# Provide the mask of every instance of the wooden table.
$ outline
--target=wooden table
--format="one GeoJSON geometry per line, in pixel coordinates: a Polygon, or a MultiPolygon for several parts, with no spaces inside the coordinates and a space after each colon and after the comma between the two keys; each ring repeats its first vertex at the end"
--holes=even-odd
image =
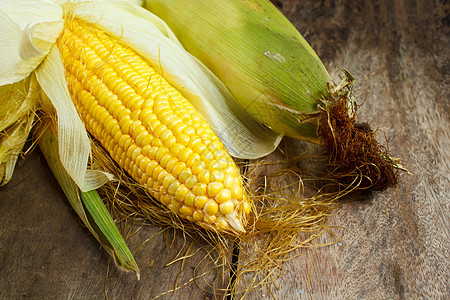
{"type": "MultiPolygon", "coordinates": [[[[444,299],[450,295],[449,281],[449,153],[450,149],[449,78],[449,16],[450,6],[446,1],[347,1],[279,0],[274,1],[313,46],[330,72],[343,66],[357,77],[356,96],[363,105],[359,111],[360,119],[378,127],[378,138],[383,143],[387,143],[393,155],[402,158],[412,175],[402,174],[399,186],[384,192],[366,195],[357,201],[350,199],[343,202],[341,211],[331,219],[331,224],[345,227],[349,233],[341,243],[315,249],[310,265],[310,252],[286,263],[284,276],[277,280],[278,289],[271,290],[278,299],[444,299]]],[[[148,238],[155,236],[136,251],[135,257],[141,269],[141,281],[132,274],[118,271],[96,241],[83,226],[69,205],[37,148],[24,160],[20,160],[12,181],[0,191],[0,299],[102,299],[107,294],[110,299],[151,299],[173,288],[181,263],[164,266],[176,256],[175,246],[168,250],[158,227],[146,226],[126,240],[133,252],[148,238]]],[[[163,295],[160,299],[210,299],[212,294],[189,284],[175,292],[163,295]]],[[[271,298],[268,290],[248,294],[247,299],[271,298]]],[[[297,147],[301,142],[285,139],[287,147],[297,147]]],[[[190,279],[183,273],[179,279],[179,285],[190,279]]],[[[186,261],[185,270],[195,266],[195,261],[186,261]]]]}

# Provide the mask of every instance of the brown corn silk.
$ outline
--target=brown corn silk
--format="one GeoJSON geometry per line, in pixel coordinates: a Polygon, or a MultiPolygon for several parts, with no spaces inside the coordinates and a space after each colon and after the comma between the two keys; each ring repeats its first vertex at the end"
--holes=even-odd
{"type": "Polygon", "coordinates": [[[354,185],[359,189],[371,189],[377,191],[381,191],[397,184],[397,179],[394,167],[395,162],[390,159],[388,152],[383,146],[379,145],[375,137],[375,134],[368,123],[356,123],[356,116],[349,116],[348,109],[348,100],[345,96],[341,96],[331,107],[331,109],[322,117],[319,129],[319,133],[326,143],[329,160],[329,176],[338,179],[341,183],[349,186],[354,185]]]}

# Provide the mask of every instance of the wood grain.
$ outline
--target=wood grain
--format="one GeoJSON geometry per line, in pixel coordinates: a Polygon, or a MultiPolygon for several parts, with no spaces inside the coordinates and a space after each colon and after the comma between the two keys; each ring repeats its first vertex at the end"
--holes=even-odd
{"type": "MultiPolygon", "coordinates": [[[[342,200],[342,210],[330,220],[332,225],[345,227],[348,235],[341,243],[304,252],[285,266],[285,273],[277,282],[278,288],[249,294],[246,299],[271,298],[271,293],[279,299],[446,299],[450,294],[449,279],[449,213],[450,161],[449,68],[450,6],[448,1],[374,0],[279,0],[274,1],[311,44],[332,74],[339,66],[347,69],[357,78],[356,95],[360,103],[359,118],[377,128],[379,141],[388,145],[393,155],[402,158],[412,175],[402,174],[400,185],[387,191],[342,200]]],[[[140,282],[131,274],[118,271],[95,240],[82,225],[68,204],[39,152],[35,151],[24,160],[20,160],[12,181],[0,191],[0,299],[103,299],[106,291],[110,299],[151,299],[174,288],[181,264],[166,266],[177,255],[176,246],[168,250],[164,235],[157,235],[160,229],[148,225],[127,239],[142,273],[140,282]],[[139,247],[150,236],[150,241],[139,247]]],[[[210,290],[203,291],[192,283],[173,293],[166,294],[158,299],[206,299],[214,297],[210,290]]],[[[178,284],[188,281],[198,260],[187,261],[178,284]]],[[[306,148],[303,142],[286,139],[284,144],[294,151],[306,148]]]]}

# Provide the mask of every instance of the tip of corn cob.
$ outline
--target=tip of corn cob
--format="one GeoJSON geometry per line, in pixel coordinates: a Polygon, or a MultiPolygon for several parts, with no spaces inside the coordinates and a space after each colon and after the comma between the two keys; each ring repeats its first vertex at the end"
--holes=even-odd
{"type": "Polygon", "coordinates": [[[243,225],[241,221],[238,217],[237,214],[233,213],[234,214],[229,214],[225,216],[227,219],[231,227],[235,230],[240,233],[244,233],[246,232],[243,225]]]}

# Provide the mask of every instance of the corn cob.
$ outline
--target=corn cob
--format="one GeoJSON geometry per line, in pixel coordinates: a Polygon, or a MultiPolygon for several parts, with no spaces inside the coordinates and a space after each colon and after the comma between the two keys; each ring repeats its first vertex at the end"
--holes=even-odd
{"type": "Polygon", "coordinates": [[[149,193],[176,214],[203,227],[220,231],[228,230],[240,232],[244,231],[243,223],[251,208],[243,188],[238,168],[212,130],[191,104],[145,61],[131,49],[93,25],[77,19],[67,22],[64,30],[57,43],[66,72],[66,79],[73,102],[87,129],[105,148],[116,162],[138,182],[148,188],[149,193]]]}

